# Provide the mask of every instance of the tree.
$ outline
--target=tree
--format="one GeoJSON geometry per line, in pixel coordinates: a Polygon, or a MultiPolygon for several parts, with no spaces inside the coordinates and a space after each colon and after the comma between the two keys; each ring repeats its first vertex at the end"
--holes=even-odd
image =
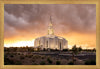
{"type": "Polygon", "coordinates": [[[73,62],[75,65],[76,58],[75,60],[75,55],[77,55],[79,51],[79,50],[76,46],[75,44],[72,48],[72,56],[73,62]]]}
{"type": "Polygon", "coordinates": [[[94,47],[92,51],[95,52],[96,52],[96,49],[94,47]]]}
{"type": "Polygon", "coordinates": [[[63,51],[68,51],[68,49],[63,49],[63,51]]]}
{"type": "Polygon", "coordinates": [[[75,55],[78,54],[78,50],[79,51],[77,47],[76,46],[75,44],[72,48],[73,55],[74,53],[75,55]]]}
{"type": "Polygon", "coordinates": [[[43,47],[43,51],[46,51],[45,47],[44,49],[43,47]]]}
{"type": "Polygon", "coordinates": [[[80,53],[82,51],[82,47],[81,46],[78,48],[80,53]]]}

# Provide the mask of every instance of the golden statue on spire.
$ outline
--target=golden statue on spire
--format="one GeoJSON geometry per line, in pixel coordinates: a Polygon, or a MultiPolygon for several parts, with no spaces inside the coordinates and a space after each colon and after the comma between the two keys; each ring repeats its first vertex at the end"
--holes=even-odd
{"type": "Polygon", "coordinates": [[[48,35],[54,35],[53,27],[52,23],[52,19],[50,15],[50,21],[48,29],[48,35]]]}

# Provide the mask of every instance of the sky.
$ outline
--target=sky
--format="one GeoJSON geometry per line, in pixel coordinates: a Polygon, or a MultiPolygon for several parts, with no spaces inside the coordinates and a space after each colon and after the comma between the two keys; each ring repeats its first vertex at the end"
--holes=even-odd
{"type": "Polygon", "coordinates": [[[48,33],[48,26],[50,22],[50,15],[52,18],[54,33],[55,35],[63,37],[67,40],[68,40],[68,47],[70,48],[74,45],[76,44],[76,46],[81,46],[83,48],[95,48],[96,46],[96,5],[94,4],[5,4],[4,9],[4,45],[5,47],[9,47],[14,46],[12,47],[18,46],[16,47],[25,46],[34,46],[34,42],[35,38],[47,35],[48,33]]]}

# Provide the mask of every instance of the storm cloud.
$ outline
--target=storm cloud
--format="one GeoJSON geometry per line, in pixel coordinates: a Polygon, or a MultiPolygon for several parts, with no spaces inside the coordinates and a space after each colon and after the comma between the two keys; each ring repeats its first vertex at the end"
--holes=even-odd
{"type": "Polygon", "coordinates": [[[94,4],[6,4],[4,7],[4,25],[5,33],[4,31],[5,38],[11,38],[9,37],[28,35],[28,36],[31,35],[36,35],[38,34],[45,35],[47,34],[48,24],[50,23],[50,19],[49,18],[51,14],[52,17],[53,27],[55,31],[54,32],[55,34],[59,34],[62,33],[67,34],[71,32],[82,33],[88,34],[92,34],[96,33],[96,5],[94,4]]]}

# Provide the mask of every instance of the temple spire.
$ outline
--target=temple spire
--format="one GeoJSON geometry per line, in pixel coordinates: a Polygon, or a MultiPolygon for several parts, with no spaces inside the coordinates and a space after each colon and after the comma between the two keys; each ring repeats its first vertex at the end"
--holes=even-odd
{"type": "Polygon", "coordinates": [[[50,17],[50,21],[48,29],[48,35],[54,35],[53,27],[51,15],[50,17]]]}

